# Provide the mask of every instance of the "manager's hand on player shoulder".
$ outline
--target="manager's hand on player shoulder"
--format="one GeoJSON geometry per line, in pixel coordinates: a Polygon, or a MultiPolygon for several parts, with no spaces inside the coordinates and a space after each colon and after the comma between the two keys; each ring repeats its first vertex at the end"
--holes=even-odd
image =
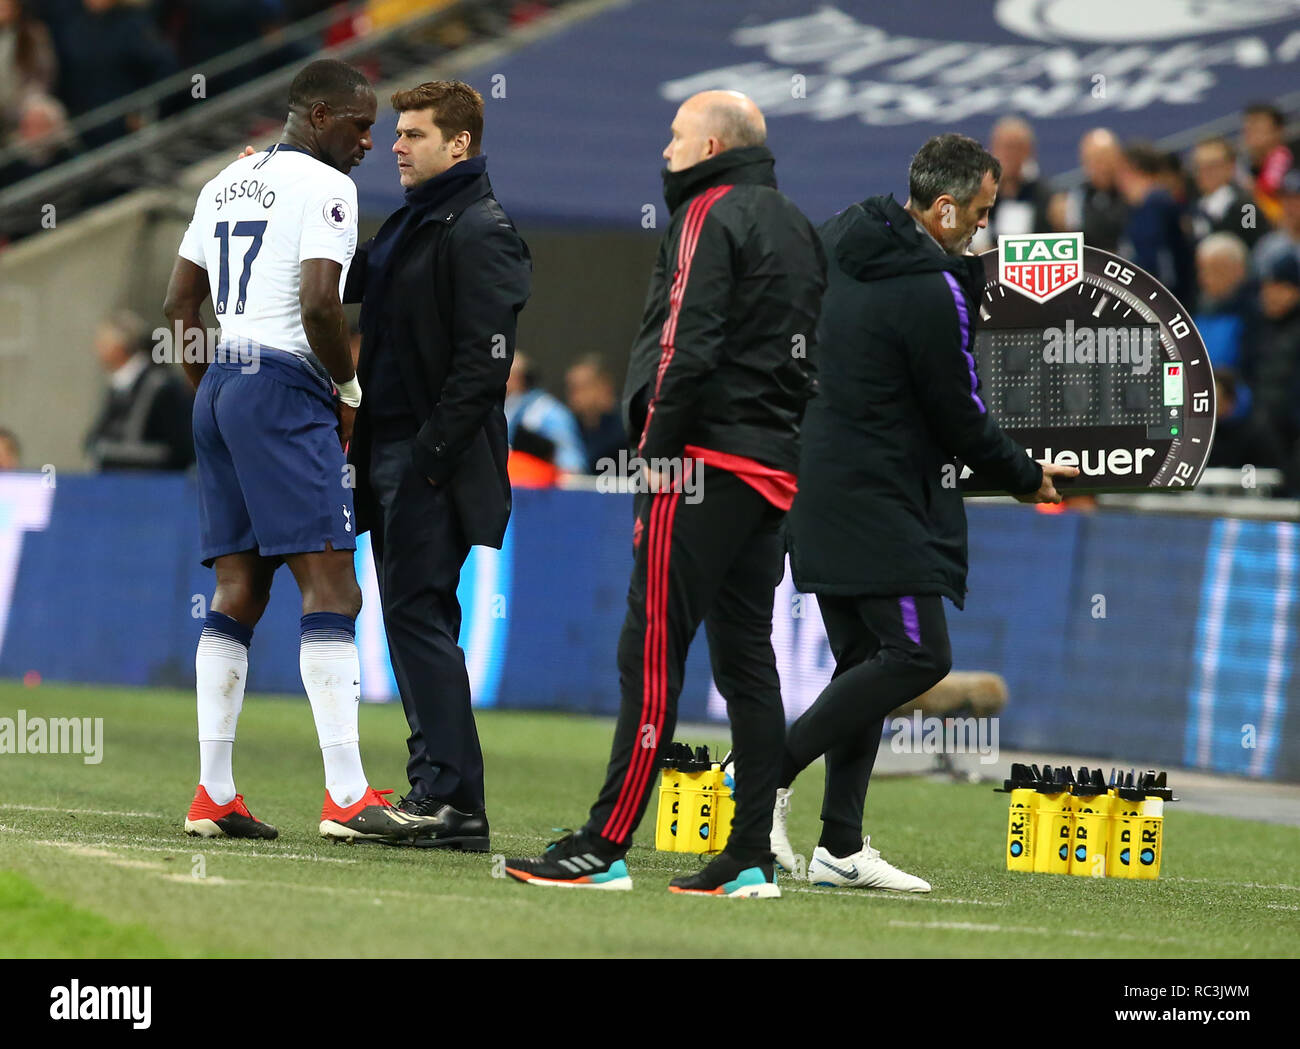
{"type": "Polygon", "coordinates": [[[1041,486],[1035,491],[1014,496],[1017,500],[1023,503],[1059,503],[1062,499],[1061,494],[1055,489],[1054,478],[1072,478],[1079,475],[1079,468],[1060,465],[1039,460],[1039,463],[1043,470],[1041,486]]]}

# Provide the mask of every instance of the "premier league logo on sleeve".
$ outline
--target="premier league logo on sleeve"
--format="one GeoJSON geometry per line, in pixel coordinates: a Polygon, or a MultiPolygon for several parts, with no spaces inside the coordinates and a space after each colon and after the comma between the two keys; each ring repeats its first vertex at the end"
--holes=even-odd
{"type": "Polygon", "coordinates": [[[326,220],[332,227],[342,230],[348,227],[350,213],[347,203],[340,198],[333,198],[326,202],[323,208],[323,213],[326,220]]]}

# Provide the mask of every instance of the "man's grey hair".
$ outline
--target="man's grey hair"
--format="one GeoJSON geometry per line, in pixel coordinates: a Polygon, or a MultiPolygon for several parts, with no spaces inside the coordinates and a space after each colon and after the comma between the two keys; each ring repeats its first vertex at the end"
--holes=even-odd
{"type": "Polygon", "coordinates": [[[1000,162],[974,139],[955,133],[947,133],[929,139],[913,157],[909,167],[909,195],[914,206],[921,211],[927,210],[940,195],[949,194],[964,208],[978,191],[986,173],[991,173],[995,182],[999,181],[1002,171],[1000,162]]]}
{"type": "Polygon", "coordinates": [[[1207,235],[1196,248],[1196,255],[1200,258],[1227,258],[1244,269],[1249,266],[1249,250],[1241,239],[1232,233],[1222,231],[1207,235]]]}

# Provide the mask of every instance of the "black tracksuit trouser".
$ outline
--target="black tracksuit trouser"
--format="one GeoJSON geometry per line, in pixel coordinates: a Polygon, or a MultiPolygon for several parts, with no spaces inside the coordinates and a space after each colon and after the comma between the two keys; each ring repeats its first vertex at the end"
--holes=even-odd
{"type": "Polygon", "coordinates": [[[698,502],[681,492],[636,496],[637,543],[626,614],[618,649],[621,704],[604,785],[585,828],[626,851],[658,782],[657,758],[673,736],[688,647],[701,622],[705,625],[715,682],[727,705],[732,730],[737,807],[725,852],[746,862],[769,859],[771,823],[785,731],[784,714],[771,636],[774,591],[784,572],[784,549],[779,527],[784,514],[744,481],[725,471],[704,465],[698,502]]]}
{"type": "Polygon", "coordinates": [[[822,814],[824,833],[842,841],[861,840],[863,807],[887,715],[943,680],[950,669],[952,658],[942,597],[935,595],[880,597],[818,595],[818,602],[836,666],[832,680],[808,709],[788,729],[780,786],[788,787],[802,769],[824,754],[826,765],[822,814]]]}

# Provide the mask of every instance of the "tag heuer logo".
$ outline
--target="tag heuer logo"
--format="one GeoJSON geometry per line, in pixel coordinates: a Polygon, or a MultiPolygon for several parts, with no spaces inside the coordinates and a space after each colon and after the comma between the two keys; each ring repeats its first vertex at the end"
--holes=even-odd
{"type": "Polygon", "coordinates": [[[1004,235],[998,238],[999,282],[1040,303],[1045,302],[1081,281],[1083,273],[1083,233],[1004,235]]]}

